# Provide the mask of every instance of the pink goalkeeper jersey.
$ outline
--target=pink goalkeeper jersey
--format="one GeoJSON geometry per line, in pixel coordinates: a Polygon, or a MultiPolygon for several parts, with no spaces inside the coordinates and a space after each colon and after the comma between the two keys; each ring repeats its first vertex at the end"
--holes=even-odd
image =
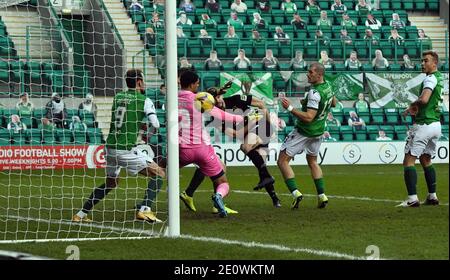
{"type": "MultiPolygon", "coordinates": [[[[195,109],[194,106],[195,94],[189,91],[184,90],[180,90],[178,94],[179,124],[179,144],[180,148],[197,148],[197,147],[211,144],[209,133],[205,129],[202,113],[195,109]]],[[[243,117],[238,115],[229,114],[218,108],[214,107],[209,113],[212,117],[228,122],[234,122],[239,123],[243,121],[243,117]]]]}

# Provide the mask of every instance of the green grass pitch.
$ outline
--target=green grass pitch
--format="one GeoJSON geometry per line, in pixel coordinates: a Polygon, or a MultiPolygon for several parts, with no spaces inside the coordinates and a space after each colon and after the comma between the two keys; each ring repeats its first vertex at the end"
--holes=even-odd
{"type": "MultiPolygon", "coordinates": [[[[307,166],[295,166],[296,178],[305,197],[296,211],[290,209],[291,198],[276,167],[269,168],[276,179],[276,189],[282,201],[282,208],[275,209],[264,191],[256,192],[252,190],[258,179],[255,167],[229,167],[227,171],[232,191],[226,199],[226,204],[240,213],[222,219],[211,213],[211,183],[206,179],[195,196],[197,213],[189,212],[180,200],[182,238],[176,239],[161,237],[133,240],[117,240],[0,244],[0,250],[10,250],[61,259],[67,258],[66,249],[67,245],[77,245],[80,249],[80,259],[257,259],[334,259],[367,257],[366,248],[370,245],[378,246],[381,258],[392,259],[449,259],[449,249],[448,164],[437,164],[438,194],[441,205],[436,207],[429,206],[407,209],[393,207],[406,197],[402,165],[323,166],[327,194],[330,200],[327,209],[317,209],[315,191],[307,166]]],[[[146,185],[145,179],[132,177],[121,181],[120,186],[95,208],[92,216],[95,222],[91,225],[72,224],[69,219],[82,205],[95,186],[103,182],[104,170],[85,170],[0,172],[0,240],[17,239],[32,239],[120,237],[149,236],[151,232],[158,233],[163,231],[164,225],[148,225],[134,220],[134,206],[143,196],[146,185]]],[[[167,193],[165,187],[158,198],[157,210],[159,218],[167,220],[167,193]]],[[[419,198],[423,200],[426,194],[426,187],[422,169],[417,165],[419,198]]],[[[184,190],[194,170],[186,168],[181,170],[180,189],[184,190]]]]}

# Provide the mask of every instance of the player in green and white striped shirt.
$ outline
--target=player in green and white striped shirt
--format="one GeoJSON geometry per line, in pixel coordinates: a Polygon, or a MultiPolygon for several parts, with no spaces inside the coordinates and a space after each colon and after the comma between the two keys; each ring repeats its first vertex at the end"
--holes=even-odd
{"type": "Polygon", "coordinates": [[[444,83],[442,74],[437,70],[438,64],[438,56],[436,52],[432,51],[425,51],[422,55],[422,70],[426,75],[421,87],[421,94],[417,100],[410,104],[403,114],[405,116],[409,114],[416,117],[414,126],[410,129],[405,147],[405,155],[403,163],[404,169],[404,178],[408,194],[407,200],[398,205],[400,207],[416,207],[420,206],[416,188],[417,178],[415,163],[418,157],[423,168],[428,190],[428,194],[426,199],[423,203],[426,205],[438,205],[439,201],[436,194],[436,173],[431,161],[436,152],[437,146],[437,142],[441,135],[441,125],[440,120],[443,98],[442,98],[444,83]]]}
{"type": "MultiPolygon", "coordinates": [[[[142,120],[146,117],[153,127],[159,128],[159,123],[156,115],[155,108],[151,100],[144,95],[145,91],[143,74],[141,70],[135,69],[127,70],[126,77],[126,81],[128,90],[117,93],[113,102],[110,130],[106,143],[105,151],[106,155],[106,182],[94,190],[79,212],[73,216],[72,221],[77,222],[89,222],[91,221],[87,216],[91,209],[111,191],[118,185],[119,180],[118,176],[122,167],[126,169],[128,173],[135,175],[140,174],[149,177],[165,177],[165,170],[157,165],[148,155],[136,147],[137,138],[142,120]]],[[[146,221],[151,223],[159,221],[149,207],[143,205],[138,211],[136,215],[137,219],[146,221]]],[[[150,180],[149,185],[156,181],[150,180]]]]}
{"type": "Polygon", "coordinates": [[[305,152],[307,161],[315,184],[318,196],[318,207],[322,208],[326,207],[328,200],[324,192],[324,184],[322,171],[317,162],[317,158],[325,128],[326,119],[331,107],[335,106],[337,102],[330,84],[324,80],[325,67],[319,63],[312,63],[307,74],[308,81],[312,86],[306,97],[302,102],[302,109],[294,109],[286,98],[281,98],[282,106],[290,112],[297,119],[295,128],[286,138],[280,149],[279,157],[277,162],[286,184],[293,197],[292,209],[297,209],[303,197],[295,181],[295,175],[289,163],[296,155],[305,152]]]}

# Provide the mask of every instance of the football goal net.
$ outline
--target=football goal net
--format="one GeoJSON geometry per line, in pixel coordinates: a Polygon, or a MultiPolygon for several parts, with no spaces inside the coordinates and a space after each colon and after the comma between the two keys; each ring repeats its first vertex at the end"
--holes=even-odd
{"type": "Polygon", "coordinates": [[[175,6],[163,6],[164,1],[138,1],[138,6],[132,0],[32,0],[28,1],[0,1],[0,243],[40,240],[153,238],[166,234],[173,236],[179,235],[177,119],[166,114],[170,109],[177,114],[176,95],[176,42],[168,36],[175,36],[175,6]],[[122,171],[106,168],[105,146],[112,143],[132,154],[136,145],[139,160],[122,163],[122,171]],[[159,177],[150,182],[148,177],[132,175],[142,168],[143,159],[169,168],[165,179],[159,177]],[[132,68],[141,70],[144,83],[130,90],[125,79],[126,72],[132,68]],[[157,117],[160,128],[155,128],[148,120],[147,97],[153,104],[153,112],[157,117]],[[119,174],[118,186],[112,190],[104,186],[107,174],[119,174]],[[173,179],[173,192],[168,194],[167,177],[173,179]],[[175,49],[175,56],[165,59],[166,53],[175,49]],[[96,206],[85,210],[87,201],[96,206]],[[176,159],[167,159],[168,149],[176,159]],[[76,217],[81,209],[87,214],[76,217]],[[114,132],[111,139],[107,140],[110,130],[114,132]],[[166,16],[166,10],[171,11],[171,17],[166,16]],[[169,204],[175,211],[169,211],[169,204]],[[169,203],[169,195],[174,202],[169,203]],[[173,141],[167,141],[169,135],[173,141]]]}

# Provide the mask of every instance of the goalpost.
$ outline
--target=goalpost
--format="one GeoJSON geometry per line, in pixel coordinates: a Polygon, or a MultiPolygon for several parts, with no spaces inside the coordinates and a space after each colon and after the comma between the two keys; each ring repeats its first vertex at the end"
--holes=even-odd
{"type": "Polygon", "coordinates": [[[122,239],[151,238],[162,236],[176,237],[180,235],[178,147],[178,125],[176,15],[176,1],[166,1],[165,9],[157,11],[165,18],[165,28],[157,31],[165,33],[164,50],[166,70],[165,81],[160,79],[157,69],[159,61],[145,44],[145,21],[153,8],[149,1],[142,1],[147,12],[142,11],[143,18],[130,13],[128,0],[32,0],[28,1],[0,1],[0,243],[62,241],[77,240],[122,239]],[[151,204],[151,209],[162,222],[150,224],[136,219],[136,209],[142,202],[146,193],[148,179],[142,176],[130,176],[122,169],[118,187],[97,204],[88,216],[93,222],[73,222],[72,218],[81,208],[94,189],[104,183],[106,175],[104,147],[111,120],[112,99],[118,92],[127,90],[123,74],[132,67],[141,69],[145,72],[146,95],[155,103],[157,115],[162,127],[156,134],[149,134],[147,143],[154,148],[155,157],[167,156],[167,177],[161,190],[151,204]],[[65,121],[46,122],[46,107],[60,96],[66,108],[65,121]],[[97,107],[94,111],[80,110],[79,105],[89,99],[91,94],[97,107]],[[17,103],[27,97],[34,107],[27,112],[24,104],[16,108],[17,103]],[[160,83],[165,83],[167,90],[167,99],[161,98],[158,91],[160,83]],[[20,123],[13,122],[19,116],[20,123]],[[161,108],[159,101],[166,105],[161,108]],[[127,17],[133,19],[125,23],[127,17]]]}

